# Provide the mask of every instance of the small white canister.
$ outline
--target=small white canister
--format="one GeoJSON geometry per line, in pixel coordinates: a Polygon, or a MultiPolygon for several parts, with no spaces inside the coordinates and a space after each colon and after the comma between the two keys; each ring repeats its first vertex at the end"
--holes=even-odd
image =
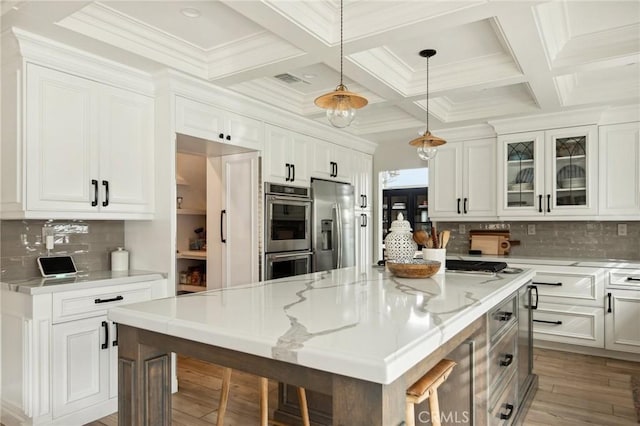
{"type": "Polygon", "coordinates": [[[111,271],[127,271],[129,268],[129,252],[122,247],[118,247],[116,250],[111,252],[111,271]]]}

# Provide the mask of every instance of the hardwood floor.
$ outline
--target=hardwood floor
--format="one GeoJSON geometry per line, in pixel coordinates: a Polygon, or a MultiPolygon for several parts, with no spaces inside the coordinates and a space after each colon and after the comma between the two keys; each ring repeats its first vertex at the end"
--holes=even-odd
{"type": "MultiPolygon", "coordinates": [[[[602,425],[610,426],[638,425],[632,399],[630,380],[632,374],[640,374],[640,363],[631,362],[536,348],[534,352],[535,360],[535,371],[539,376],[539,389],[524,422],[524,426],[551,426],[602,425]]],[[[173,406],[172,419],[173,425],[188,426],[215,425],[222,372],[222,368],[194,359],[178,356],[179,392],[173,395],[173,406]]],[[[257,425],[259,417],[259,390],[257,377],[234,371],[232,377],[232,384],[225,422],[225,426],[240,426],[257,425]]],[[[117,413],[88,424],[92,426],[117,426],[117,413]]],[[[269,401],[271,414],[277,405],[277,384],[270,381],[269,401]]]]}

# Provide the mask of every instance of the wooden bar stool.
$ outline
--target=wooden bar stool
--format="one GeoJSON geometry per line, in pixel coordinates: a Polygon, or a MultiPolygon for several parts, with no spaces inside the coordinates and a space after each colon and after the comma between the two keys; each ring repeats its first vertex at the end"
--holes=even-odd
{"type": "MultiPolygon", "coordinates": [[[[218,426],[223,426],[228,399],[232,369],[230,368],[224,368],[222,386],[216,424],[218,426]]],[[[260,426],[268,426],[269,422],[268,415],[268,379],[260,376],[260,426]]],[[[310,426],[305,388],[297,387],[299,401],[302,420],[304,426],[310,426]]],[[[280,424],[282,423],[271,422],[275,424],[280,424]]]]}
{"type": "Polygon", "coordinates": [[[429,402],[431,424],[434,426],[441,426],[439,406],[437,390],[440,385],[445,382],[451,372],[456,364],[455,361],[444,359],[429,371],[411,386],[409,388],[406,393],[406,426],[415,426],[415,404],[419,404],[428,398],[429,402]]]}

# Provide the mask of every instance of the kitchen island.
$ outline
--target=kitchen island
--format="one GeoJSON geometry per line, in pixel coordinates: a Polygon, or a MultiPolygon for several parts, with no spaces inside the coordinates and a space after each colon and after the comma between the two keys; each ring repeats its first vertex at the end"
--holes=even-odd
{"type": "Polygon", "coordinates": [[[478,379],[472,392],[480,397],[473,410],[478,424],[486,424],[488,405],[486,373],[490,324],[486,315],[532,280],[533,272],[527,270],[514,275],[448,273],[425,279],[398,279],[380,266],[364,269],[353,267],[286,278],[243,286],[163,299],[115,308],[109,311],[109,319],[119,323],[119,415],[124,424],[170,424],[170,352],[176,352],[311,390],[331,397],[333,425],[399,425],[404,419],[404,397],[406,388],[452,351],[471,338],[477,339],[472,357],[476,361],[471,373],[478,379]]]}

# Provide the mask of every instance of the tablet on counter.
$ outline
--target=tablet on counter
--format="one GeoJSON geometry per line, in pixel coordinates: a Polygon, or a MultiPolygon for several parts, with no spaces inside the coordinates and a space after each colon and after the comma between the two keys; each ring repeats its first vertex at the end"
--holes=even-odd
{"type": "Polygon", "coordinates": [[[71,256],[67,255],[61,256],[42,256],[37,258],[37,262],[40,270],[43,277],[63,277],[74,276],[77,272],[76,267],[71,256]]]}

